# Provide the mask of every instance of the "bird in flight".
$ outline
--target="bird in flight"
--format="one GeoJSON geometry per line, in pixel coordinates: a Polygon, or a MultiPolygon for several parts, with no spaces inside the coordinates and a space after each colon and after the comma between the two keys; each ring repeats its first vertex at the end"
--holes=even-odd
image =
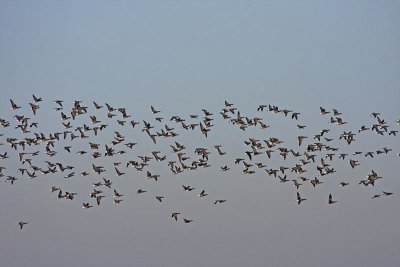
{"type": "Polygon", "coordinates": [[[28,224],[28,222],[26,221],[19,221],[19,226],[21,230],[23,229],[24,225],[28,224]]]}
{"type": "Polygon", "coordinates": [[[337,201],[333,199],[332,195],[330,193],[328,201],[329,204],[333,204],[337,202],[337,201]]]}

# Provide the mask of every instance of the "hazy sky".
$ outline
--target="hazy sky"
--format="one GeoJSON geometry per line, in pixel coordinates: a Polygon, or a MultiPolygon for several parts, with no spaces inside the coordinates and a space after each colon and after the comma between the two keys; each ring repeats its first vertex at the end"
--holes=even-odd
{"type": "MultiPolygon", "coordinates": [[[[400,118],[400,2],[396,1],[0,1],[0,89],[2,93],[0,118],[10,121],[11,127],[0,129],[0,154],[7,151],[10,158],[0,161],[5,176],[0,178],[0,265],[11,266],[321,266],[398,266],[400,258],[399,204],[400,200],[399,159],[399,136],[378,135],[369,130],[355,137],[356,141],[349,146],[338,137],[344,130],[356,133],[362,125],[370,126],[376,122],[370,112],[379,112],[391,131],[400,129],[395,121],[400,118]],[[314,143],[313,136],[324,128],[332,130],[325,136],[334,139],[329,145],[340,148],[331,164],[337,172],[322,179],[324,183],[314,188],[306,181],[299,191],[306,200],[298,206],[293,182],[283,183],[259,169],[252,175],[242,175],[242,166],[233,164],[236,157],[246,157],[244,141],[251,136],[261,140],[276,136],[285,141],[282,146],[303,152],[304,146],[298,147],[296,136],[308,135],[307,143],[314,143]],[[24,114],[39,123],[38,129],[32,128],[30,136],[35,132],[51,133],[64,130],[54,102],[62,98],[67,114],[74,100],[81,100],[89,113],[72,122],[74,127],[90,121],[89,114],[110,125],[98,136],[72,142],[71,155],[61,148],[69,142],[63,141],[54,148],[59,153],[53,158],[44,155],[45,145],[27,148],[28,152],[41,151],[35,162],[40,167],[46,167],[45,159],[74,166],[76,175],[69,179],[62,178],[67,174],[41,175],[32,180],[15,171],[22,166],[17,155],[6,142],[7,137],[26,138],[17,128],[13,115],[24,114]],[[126,160],[158,150],[170,160],[174,157],[170,147],[176,141],[183,143],[191,160],[197,159],[193,149],[206,146],[210,152],[210,168],[173,175],[164,162],[153,162],[142,172],[125,169],[126,160]],[[98,159],[98,163],[106,166],[107,172],[100,176],[92,172],[90,154],[76,155],[79,150],[89,151],[88,141],[108,145],[115,137],[114,130],[123,133],[127,141],[138,142],[137,146],[124,155],[98,159]],[[197,131],[187,131],[168,119],[177,114],[189,121],[189,114],[203,115],[201,108],[213,112],[214,124],[207,139],[197,131]],[[271,127],[264,130],[252,126],[244,132],[220,116],[225,100],[234,104],[243,116],[260,118],[271,127]],[[103,176],[113,180],[113,187],[125,195],[120,205],[112,204],[112,191],[101,186],[106,197],[100,207],[88,196],[93,189],[92,183],[100,181],[103,176]],[[109,119],[105,109],[95,110],[92,102],[126,108],[130,118],[142,122],[134,129],[116,124],[116,118],[109,119]],[[155,146],[143,131],[143,120],[150,121],[158,131],[166,123],[180,134],[175,139],[160,138],[155,146]],[[301,113],[298,121],[266,111],[256,112],[259,104],[269,104],[301,113]],[[339,110],[347,124],[340,126],[328,123],[331,115],[321,116],[319,106],[339,110]],[[56,199],[56,193],[50,194],[50,186],[60,186],[64,191],[79,192],[73,201],[56,199]],[[357,184],[374,169],[383,177],[374,187],[357,184]],[[386,146],[393,149],[389,154],[368,157],[351,155],[356,151],[377,151],[386,146]],[[35,117],[29,109],[33,94],[44,98],[35,117]],[[112,164],[119,161],[126,175],[115,176],[112,164]],[[158,182],[146,178],[146,170],[161,175],[158,182]],[[360,165],[353,171],[347,162],[350,157],[359,160],[360,165]],[[391,197],[370,198],[383,191],[395,192],[391,197]],[[13,185],[5,182],[7,174],[19,178],[13,185]],[[214,147],[220,143],[226,155],[220,157],[214,147]],[[183,192],[182,183],[197,188],[192,192],[183,192]],[[172,212],[181,212],[178,223],[168,215],[172,212]],[[11,111],[10,98],[23,108],[11,111]],[[338,202],[328,206],[328,196],[331,192],[338,202]],[[20,219],[29,221],[22,231],[17,227],[20,219]],[[88,201],[96,207],[84,210],[81,203],[88,201]],[[165,200],[158,204],[154,195],[165,195],[165,200]],[[196,196],[203,189],[209,194],[204,199],[196,196]],[[226,203],[213,205],[214,199],[227,199],[226,203]],[[338,159],[339,153],[349,153],[345,161],[338,159]],[[148,190],[143,195],[135,194],[139,187],[148,190]],[[162,111],[153,116],[150,105],[162,111]],[[161,124],[154,120],[157,114],[165,119],[161,124]],[[231,169],[225,173],[219,170],[227,164],[231,169]],[[80,177],[81,170],[90,172],[90,176],[80,177]],[[339,187],[341,181],[351,182],[349,186],[339,187]],[[184,224],[182,218],[194,219],[192,223],[184,224]],[[305,130],[297,129],[296,124],[307,125],[305,130]]],[[[270,168],[291,167],[299,161],[291,156],[285,161],[275,151],[271,159],[262,154],[250,163],[263,162],[270,168]]],[[[317,175],[316,162],[302,176],[312,179],[317,175]]],[[[301,176],[286,170],[290,180],[301,176]]],[[[317,155],[318,161],[326,152],[317,155]]]]}

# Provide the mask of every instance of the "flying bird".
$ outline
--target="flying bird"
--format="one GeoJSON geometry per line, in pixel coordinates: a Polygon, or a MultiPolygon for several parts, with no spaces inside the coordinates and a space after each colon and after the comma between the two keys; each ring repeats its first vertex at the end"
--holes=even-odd
{"type": "Polygon", "coordinates": [[[24,226],[25,225],[29,223],[26,221],[20,221],[19,224],[20,229],[22,230],[24,226]]]}

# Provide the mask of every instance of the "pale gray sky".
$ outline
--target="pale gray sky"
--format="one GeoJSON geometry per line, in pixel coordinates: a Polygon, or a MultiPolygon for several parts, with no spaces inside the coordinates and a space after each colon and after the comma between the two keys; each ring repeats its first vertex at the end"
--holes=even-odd
{"type": "MultiPolygon", "coordinates": [[[[0,62],[1,118],[10,122],[10,127],[0,129],[0,153],[8,152],[9,158],[0,160],[0,166],[6,167],[0,180],[0,257],[3,266],[334,266],[397,266],[400,261],[399,200],[400,184],[398,168],[400,148],[398,136],[379,135],[369,130],[358,135],[350,146],[337,138],[345,131],[356,133],[362,125],[370,126],[378,121],[369,114],[379,112],[391,130],[398,130],[400,89],[400,3],[395,1],[56,1],[0,1],[0,62]],[[262,140],[277,136],[286,142],[281,145],[303,153],[305,146],[298,147],[296,136],[307,135],[306,144],[314,142],[313,136],[325,128],[332,130],[325,136],[334,140],[325,144],[339,148],[331,165],[337,172],[320,178],[324,183],[314,188],[306,180],[298,191],[307,200],[297,206],[296,191],[291,182],[283,183],[259,168],[254,175],[242,175],[242,166],[232,163],[236,157],[246,157],[244,141],[251,137],[262,140]],[[56,143],[57,156],[44,156],[45,145],[27,148],[27,152],[41,151],[34,163],[44,169],[46,160],[74,166],[76,175],[69,179],[63,178],[67,172],[29,178],[15,171],[22,166],[17,155],[6,142],[7,137],[24,138],[12,116],[24,114],[40,124],[38,129],[31,128],[31,133],[63,131],[59,111],[54,110],[56,99],[63,99],[66,114],[76,99],[88,108],[88,114],[70,123],[75,127],[90,122],[89,114],[110,125],[98,136],[72,142],[71,155],[61,149],[68,141],[56,143]],[[170,160],[175,159],[170,147],[175,140],[184,144],[191,160],[197,159],[193,149],[206,146],[211,153],[209,168],[172,175],[165,162],[153,162],[142,172],[125,169],[126,161],[159,149],[170,160]],[[139,143],[125,155],[92,160],[90,154],[76,155],[79,150],[89,151],[88,141],[108,145],[114,137],[114,130],[123,133],[126,140],[139,143]],[[207,139],[197,131],[187,131],[168,119],[174,114],[189,120],[189,114],[202,114],[203,107],[213,113],[214,123],[207,139]],[[244,132],[221,118],[220,112],[226,100],[234,104],[243,116],[260,118],[271,127],[264,130],[252,126],[244,132]],[[101,187],[106,196],[99,207],[89,196],[94,183],[103,177],[112,179],[114,188],[124,195],[121,205],[112,204],[112,191],[101,187]],[[131,118],[141,122],[135,129],[117,124],[116,118],[108,119],[105,108],[96,111],[91,101],[126,108],[131,118]],[[159,138],[156,146],[142,131],[143,120],[150,121],[158,131],[166,123],[180,135],[175,138],[159,138]],[[268,111],[256,112],[259,104],[269,104],[301,113],[298,121],[268,111]],[[340,126],[328,123],[331,115],[321,116],[319,106],[339,110],[347,124],[340,126]],[[73,201],[59,200],[49,189],[54,185],[79,194],[73,201]],[[374,187],[357,184],[373,170],[383,177],[374,187]],[[29,109],[33,94],[44,98],[35,117],[29,109]],[[386,155],[374,155],[373,159],[364,156],[365,152],[381,150],[385,146],[394,149],[386,155]],[[91,172],[91,162],[106,166],[107,172],[100,176],[91,172]],[[159,110],[164,123],[156,122],[150,110],[151,104],[159,110]],[[117,177],[111,164],[119,160],[125,175],[117,177]],[[146,178],[146,170],[161,176],[158,182],[146,178]],[[350,158],[359,160],[360,165],[353,171],[347,162],[350,158]],[[370,198],[383,191],[395,192],[391,197],[370,198]],[[175,211],[183,214],[176,223],[168,214],[175,211]],[[183,192],[182,183],[196,187],[193,192],[183,192]],[[226,155],[220,157],[214,147],[220,143],[226,155]],[[7,175],[19,178],[13,185],[5,182],[7,175]],[[23,108],[11,111],[10,98],[23,108]],[[338,202],[328,206],[328,196],[331,192],[338,202]],[[20,219],[29,221],[22,231],[17,227],[20,219]],[[89,202],[96,207],[86,210],[82,209],[82,202],[89,202]],[[201,199],[197,196],[203,188],[209,195],[201,199]],[[345,161],[337,158],[339,153],[349,153],[345,161]],[[160,204],[154,199],[155,194],[166,198],[160,204]],[[214,199],[227,199],[225,203],[213,205],[214,199]],[[143,195],[135,194],[139,187],[148,190],[143,195]],[[231,169],[225,173],[219,170],[227,164],[231,169]],[[81,170],[90,172],[90,176],[80,177],[81,170]],[[338,185],[345,180],[351,184],[343,188],[338,185]],[[194,219],[192,223],[184,224],[182,218],[194,219]],[[304,130],[297,129],[296,124],[307,125],[304,130]],[[356,151],[363,151],[362,156],[351,155],[356,151]]],[[[299,161],[290,155],[285,162],[276,151],[269,160],[265,154],[256,157],[251,163],[262,162],[269,168],[292,167],[299,161]]],[[[302,176],[312,179],[317,175],[316,166],[325,154],[324,150],[301,176],[287,171],[289,180],[302,176]]]]}

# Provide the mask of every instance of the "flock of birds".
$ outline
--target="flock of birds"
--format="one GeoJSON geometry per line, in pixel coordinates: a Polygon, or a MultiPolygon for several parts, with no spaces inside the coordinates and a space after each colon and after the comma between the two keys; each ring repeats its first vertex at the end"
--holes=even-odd
{"type": "MultiPolygon", "coordinates": [[[[222,144],[217,144],[207,147],[197,147],[191,153],[178,138],[182,132],[198,131],[206,139],[210,134],[215,122],[215,115],[206,109],[202,109],[200,114],[194,114],[184,117],[176,115],[166,119],[162,117],[163,113],[152,105],[149,110],[154,118],[153,122],[134,118],[124,107],[117,108],[107,103],[103,104],[93,103],[86,105],[81,101],[75,101],[69,106],[62,100],[55,100],[52,107],[59,115],[61,122],[55,125],[56,130],[41,131],[38,122],[34,120],[40,111],[43,98],[33,95],[29,107],[31,112],[23,114],[20,104],[10,98],[10,106],[13,114],[12,121],[0,117],[0,126],[21,133],[6,137],[0,131],[0,178],[13,185],[26,178],[37,179],[41,176],[61,175],[65,179],[70,179],[76,176],[93,176],[100,179],[92,184],[93,189],[82,204],[82,209],[89,209],[100,205],[107,196],[106,191],[112,192],[113,203],[119,204],[125,199],[119,188],[113,187],[113,178],[105,178],[113,171],[116,177],[128,175],[127,172],[132,170],[139,175],[150,180],[158,181],[162,177],[150,167],[157,162],[166,165],[173,176],[213,166],[209,156],[225,157],[226,153],[222,144]],[[144,155],[133,156],[135,147],[138,143],[126,139],[125,134],[119,128],[147,136],[155,146],[164,140],[171,140],[168,144],[171,149],[169,154],[163,155],[160,150],[150,151],[144,155]],[[85,166],[73,166],[64,160],[68,157],[80,157],[86,154],[90,156],[91,162],[85,166]],[[107,144],[95,143],[103,131],[111,128],[114,136],[107,144]],[[7,159],[19,166],[15,169],[6,168],[7,159]],[[103,165],[101,159],[107,159],[113,162],[111,168],[103,165]],[[60,156],[64,161],[55,160],[60,156]],[[77,140],[84,141],[84,146],[77,140]]],[[[271,105],[258,105],[257,112],[260,116],[253,117],[245,116],[231,103],[226,101],[218,115],[226,122],[244,131],[254,126],[263,131],[271,127],[261,116],[266,112],[286,117],[295,123],[299,134],[296,138],[296,146],[288,147],[289,142],[277,137],[271,137],[261,140],[250,136],[244,141],[245,149],[242,155],[230,160],[233,165],[242,166],[241,171],[242,175],[251,175],[259,171],[283,184],[291,183],[296,191],[295,202],[299,205],[307,200],[299,192],[300,187],[309,182],[314,188],[320,186],[326,177],[334,176],[336,169],[332,166],[333,159],[343,160],[350,169],[360,168],[360,158],[372,158],[380,156],[400,155],[387,146],[374,151],[362,151],[346,152],[333,145],[335,141],[348,146],[355,142],[358,136],[369,132],[381,136],[396,137],[398,131],[388,124],[377,111],[370,114],[374,121],[371,125],[363,125],[355,130],[346,130],[337,138],[329,137],[330,128],[323,129],[311,136],[302,134],[307,126],[298,124],[301,113],[271,105]],[[272,157],[277,157],[285,163],[275,169],[268,164],[272,157]],[[286,164],[290,155],[296,163],[292,167],[286,164]]],[[[319,114],[328,118],[328,123],[334,127],[345,127],[347,123],[337,109],[330,110],[320,107],[319,114]]],[[[54,185],[50,189],[51,194],[55,194],[57,199],[74,200],[79,194],[54,185]]],[[[359,186],[373,186],[383,178],[377,171],[371,170],[364,179],[357,181],[359,186]]],[[[191,224],[193,219],[186,218],[180,212],[172,211],[168,214],[173,220],[191,224]]],[[[395,194],[389,190],[372,195],[372,199],[395,194]]],[[[197,189],[189,184],[178,185],[186,193],[197,189]]],[[[227,172],[231,170],[232,165],[217,166],[218,171],[227,172]]],[[[339,202],[330,193],[326,200],[329,205],[339,202]]],[[[207,190],[199,189],[197,195],[200,199],[208,196],[207,190]]],[[[210,202],[214,205],[225,203],[226,199],[215,198],[210,202]]],[[[163,202],[169,199],[163,195],[157,195],[153,198],[158,202],[163,202]]],[[[29,222],[21,219],[18,224],[21,230],[29,222]]],[[[338,186],[344,187],[349,185],[351,181],[339,181],[338,186]]],[[[138,187],[136,194],[144,194],[148,190],[138,187]]],[[[394,123],[400,126],[400,119],[394,123]]]]}

